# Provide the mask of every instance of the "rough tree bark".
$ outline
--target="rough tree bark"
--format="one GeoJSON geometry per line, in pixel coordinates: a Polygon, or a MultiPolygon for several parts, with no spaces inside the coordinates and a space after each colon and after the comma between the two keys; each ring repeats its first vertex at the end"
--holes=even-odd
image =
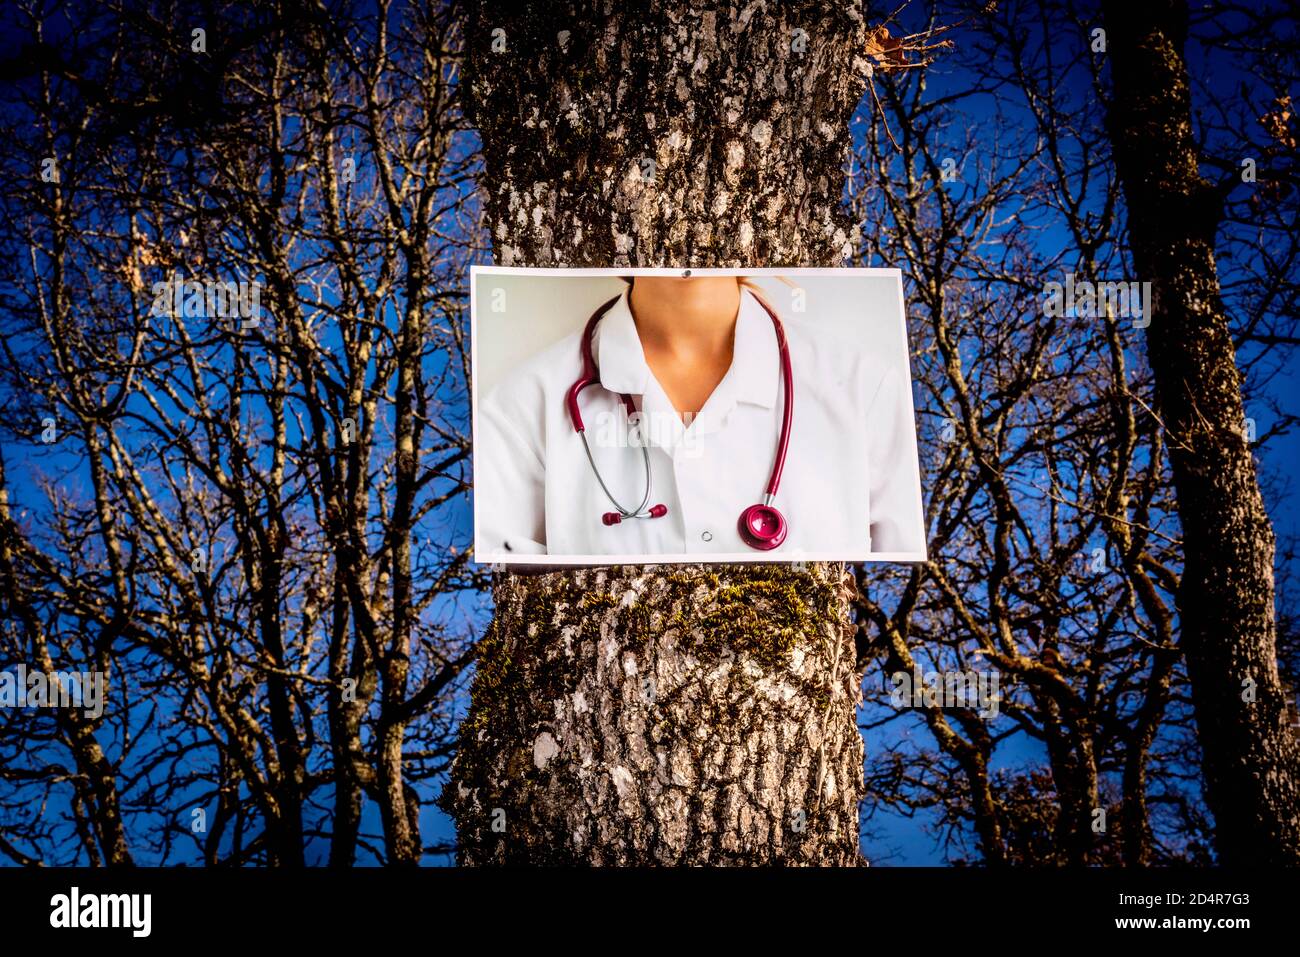
{"type": "MultiPolygon", "coordinates": [[[[849,605],[853,581],[842,566],[692,566],[499,574],[495,587],[496,617],[481,646],[471,705],[443,805],[457,820],[461,863],[545,862],[634,863],[857,863],[863,743],[855,721],[858,689],[849,605]]],[[[851,115],[865,88],[865,22],[851,4],[622,4],[596,1],[533,5],[530,13],[506,18],[486,3],[471,3],[465,32],[467,112],[482,134],[488,223],[498,264],[526,266],[830,266],[847,254],[852,229],[840,205],[851,115]]]]}
{"type": "Polygon", "coordinates": [[[1188,10],[1179,0],[1105,2],[1104,6],[1115,94],[1108,119],[1116,164],[1125,188],[1131,244],[1138,275],[1154,283],[1158,305],[1147,333],[1148,353],[1156,381],[1159,410],[1166,428],[1184,540],[1185,568],[1176,599],[1204,762],[1206,798],[1216,820],[1216,845],[1223,864],[1300,863],[1300,745],[1285,726],[1285,696],[1277,671],[1273,576],[1274,538],[1259,489],[1254,463],[1245,437],[1240,376],[1220,291],[1214,254],[1215,235],[1222,212],[1222,195],[1199,173],[1199,155],[1192,128],[1189,83],[1183,55],[1188,10]]]}

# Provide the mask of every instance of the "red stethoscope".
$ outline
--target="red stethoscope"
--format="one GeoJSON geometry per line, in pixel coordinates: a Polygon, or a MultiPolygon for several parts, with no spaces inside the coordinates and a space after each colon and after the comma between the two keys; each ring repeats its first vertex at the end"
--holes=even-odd
{"type": "MultiPolygon", "coordinates": [[[[738,534],[749,547],[760,550],[776,549],[786,539],[788,529],[785,517],[773,506],[784,466],[791,432],[793,404],[791,361],[783,327],[775,312],[762,300],[755,297],[772,319],[778,342],[784,391],[782,425],[771,473],[762,501],[745,509],[738,519],[738,534]]],[[[617,511],[603,513],[602,522],[607,526],[617,525],[625,519],[648,519],[664,517],[668,512],[667,505],[657,504],[647,509],[651,493],[651,473],[648,443],[639,439],[645,465],[645,492],[639,507],[628,510],[613,496],[598,470],[586,436],[578,399],[582,390],[599,382],[599,372],[594,356],[592,342],[599,320],[623,296],[616,296],[598,308],[589,319],[582,337],[583,375],[567,390],[566,405],[575,430],[582,439],[591,468],[603,491],[617,511]]],[[[620,394],[630,419],[636,412],[632,396],[620,394]]]]}

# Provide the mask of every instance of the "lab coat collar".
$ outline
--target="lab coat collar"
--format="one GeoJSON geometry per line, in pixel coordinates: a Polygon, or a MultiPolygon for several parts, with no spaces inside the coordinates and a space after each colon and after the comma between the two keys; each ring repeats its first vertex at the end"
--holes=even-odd
{"type": "MultiPolygon", "coordinates": [[[[778,343],[772,322],[766,311],[749,290],[743,290],[736,326],[731,367],[707,402],[700,418],[712,413],[722,416],[729,412],[734,400],[769,408],[774,405],[780,385],[780,367],[778,343]]],[[[596,349],[602,387],[614,393],[644,396],[652,378],[636,328],[625,292],[601,319],[598,327],[596,349]]]]}
{"type": "Polygon", "coordinates": [[[610,392],[638,396],[644,395],[651,374],[637,332],[628,301],[628,291],[625,291],[601,319],[597,328],[595,349],[599,368],[601,385],[610,392]]]}

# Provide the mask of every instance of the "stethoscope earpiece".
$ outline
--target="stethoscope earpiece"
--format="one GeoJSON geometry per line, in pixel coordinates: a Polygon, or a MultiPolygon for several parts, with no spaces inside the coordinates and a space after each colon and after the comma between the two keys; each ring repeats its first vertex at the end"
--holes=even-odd
{"type": "Polygon", "coordinates": [[[657,504],[644,513],[639,512],[630,514],[616,511],[603,513],[602,518],[603,525],[610,526],[620,524],[624,518],[660,518],[666,516],[668,512],[667,506],[663,504],[657,504]]]}

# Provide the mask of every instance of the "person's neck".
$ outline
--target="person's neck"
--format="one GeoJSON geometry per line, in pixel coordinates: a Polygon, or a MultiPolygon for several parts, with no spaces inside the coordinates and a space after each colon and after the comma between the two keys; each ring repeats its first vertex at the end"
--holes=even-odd
{"type": "Polygon", "coordinates": [[[741,296],[738,282],[734,277],[722,276],[685,279],[673,277],[638,276],[629,294],[629,303],[642,345],[646,351],[672,357],[691,358],[703,356],[730,355],[741,296]]]}

